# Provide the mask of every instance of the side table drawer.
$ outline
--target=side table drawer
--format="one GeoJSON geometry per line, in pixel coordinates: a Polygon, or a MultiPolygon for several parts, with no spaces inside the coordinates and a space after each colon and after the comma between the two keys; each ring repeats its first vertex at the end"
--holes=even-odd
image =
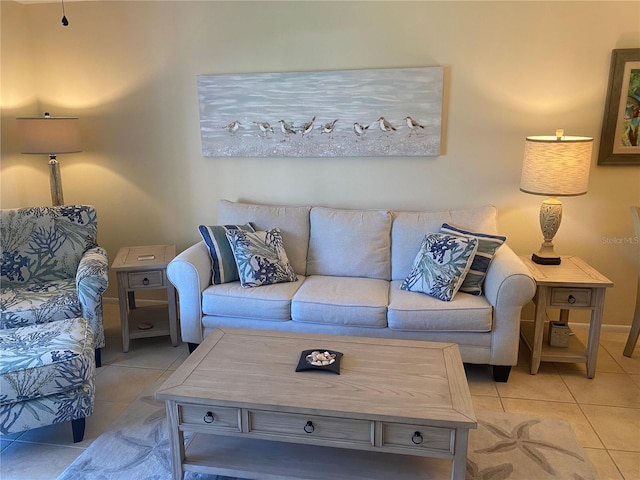
{"type": "Polygon", "coordinates": [[[241,432],[239,409],[231,407],[208,406],[196,405],[186,405],[178,404],[179,414],[179,425],[199,426],[211,430],[213,434],[215,430],[220,430],[241,432]]]}
{"type": "Polygon", "coordinates": [[[552,288],[551,294],[550,305],[558,307],[565,307],[569,308],[574,307],[591,307],[591,299],[592,289],[588,288],[552,288]]]}
{"type": "Polygon", "coordinates": [[[340,418],[255,410],[250,410],[249,415],[249,433],[271,434],[286,437],[295,437],[301,439],[308,439],[310,444],[316,439],[371,445],[373,444],[373,429],[371,421],[354,419],[340,418]]]}
{"type": "Polygon", "coordinates": [[[163,272],[160,270],[151,270],[153,271],[135,272],[127,273],[128,284],[129,288],[161,288],[165,286],[163,272]]]}
{"type": "Polygon", "coordinates": [[[410,453],[418,454],[415,452],[424,449],[431,451],[438,451],[453,454],[454,436],[454,430],[440,427],[432,427],[420,425],[399,424],[391,423],[383,423],[382,430],[382,447],[390,447],[401,448],[410,453]]]}

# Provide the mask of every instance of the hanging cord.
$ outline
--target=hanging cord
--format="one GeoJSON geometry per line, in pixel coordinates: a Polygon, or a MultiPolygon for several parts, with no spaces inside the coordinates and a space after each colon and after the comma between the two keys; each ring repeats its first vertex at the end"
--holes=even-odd
{"type": "Polygon", "coordinates": [[[65,27],[69,25],[69,23],[66,17],[65,13],[64,4],[64,0],[61,0],[63,16],[61,21],[63,26],[65,26],[65,27]]]}

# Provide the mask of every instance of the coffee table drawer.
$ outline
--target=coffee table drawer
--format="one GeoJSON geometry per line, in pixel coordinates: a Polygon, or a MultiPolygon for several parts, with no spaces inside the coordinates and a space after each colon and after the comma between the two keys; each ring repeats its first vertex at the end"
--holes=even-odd
{"type": "Polygon", "coordinates": [[[331,417],[252,410],[249,413],[249,433],[267,434],[286,437],[293,437],[301,439],[308,439],[311,444],[314,439],[325,440],[373,445],[373,421],[331,417]]]}
{"type": "Polygon", "coordinates": [[[453,453],[454,437],[454,430],[446,428],[404,424],[388,423],[383,423],[382,442],[382,447],[389,447],[402,448],[406,450],[413,451],[423,449],[448,453],[453,453]]]}
{"type": "Polygon", "coordinates": [[[230,407],[190,405],[179,404],[179,424],[184,425],[201,427],[213,431],[232,431],[241,432],[239,409],[230,407]]]}

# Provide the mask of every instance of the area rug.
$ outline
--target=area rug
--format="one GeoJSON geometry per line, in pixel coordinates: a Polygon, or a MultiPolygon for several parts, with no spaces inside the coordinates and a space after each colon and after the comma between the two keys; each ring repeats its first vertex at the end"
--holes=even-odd
{"type": "MultiPolygon", "coordinates": [[[[546,479],[579,480],[597,479],[596,475],[585,453],[579,444],[571,427],[561,419],[484,411],[477,411],[478,428],[470,432],[466,480],[542,480],[546,479]]],[[[123,480],[128,479],[167,480],[171,478],[170,457],[164,404],[155,400],[152,393],[139,397],[113,424],[111,430],[98,437],[61,475],[58,480],[123,480]]],[[[443,460],[435,460],[437,468],[430,472],[425,472],[424,479],[434,479],[447,478],[451,462],[443,460]]],[[[188,472],[184,478],[190,480],[244,480],[229,477],[199,474],[188,472]]],[[[341,480],[366,479],[366,475],[355,475],[351,473],[341,480]]],[[[302,471],[299,478],[305,478],[302,471]]]]}

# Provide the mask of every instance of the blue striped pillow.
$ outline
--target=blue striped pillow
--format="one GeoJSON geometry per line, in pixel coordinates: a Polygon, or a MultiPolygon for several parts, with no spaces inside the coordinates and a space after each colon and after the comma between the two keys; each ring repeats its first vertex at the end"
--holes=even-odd
{"type": "Polygon", "coordinates": [[[471,238],[476,238],[478,241],[478,248],[473,260],[470,268],[459,291],[476,295],[482,295],[482,286],[488,269],[497,249],[506,241],[506,237],[502,236],[471,232],[443,223],[439,231],[446,234],[471,238]]]}
{"type": "Polygon", "coordinates": [[[198,229],[204,241],[208,248],[212,263],[212,284],[220,284],[227,283],[239,280],[238,270],[232,250],[226,235],[226,231],[238,229],[253,232],[255,231],[254,227],[249,223],[242,225],[223,225],[211,226],[199,225],[198,229]]]}

